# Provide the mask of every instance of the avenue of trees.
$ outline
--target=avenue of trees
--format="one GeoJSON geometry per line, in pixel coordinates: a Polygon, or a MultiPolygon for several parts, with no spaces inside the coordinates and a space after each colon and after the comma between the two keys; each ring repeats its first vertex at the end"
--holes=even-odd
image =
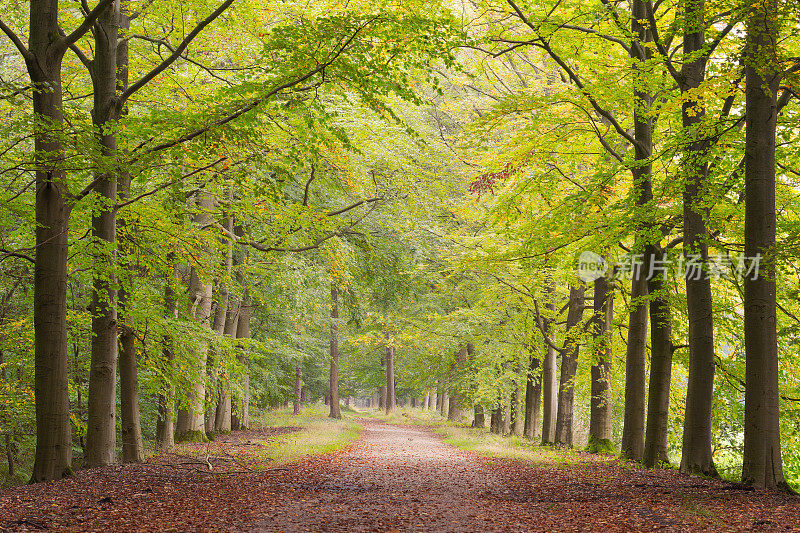
{"type": "Polygon", "coordinates": [[[650,468],[674,465],[686,473],[732,478],[757,487],[788,489],[800,481],[799,214],[800,6],[793,0],[392,1],[307,3],[238,0],[172,2],[133,0],[3,2],[0,35],[0,435],[6,482],[45,481],[70,475],[74,468],[142,461],[150,450],[248,427],[253,412],[282,404],[324,401],[335,419],[352,400],[390,412],[399,405],[439,411],[441,416],[548,444],[616,454],[650,468]]]}

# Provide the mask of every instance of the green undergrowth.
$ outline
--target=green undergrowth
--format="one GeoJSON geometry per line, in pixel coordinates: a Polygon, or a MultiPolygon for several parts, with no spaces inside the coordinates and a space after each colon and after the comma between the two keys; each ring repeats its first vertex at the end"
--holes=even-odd
{"type": "Polygon", "coordinates": [[[271,465],[277,465],[291,463],[307,457],[338,451],[348,446],[360,436],[362,426],[353,420],[357,414],[351,409],[342,408],[343,419],[337,420],[328,417],[328,407],[323,405],[311,405],[303,408],[298,416],[293,415],[292,409],[280,409],[263,413],[255,420],[256,424],[271,427],[300,427],[299,431],[277,436],[262,440],[255,438],[253,442],[263,447],[264,460],[271,465]]]}
{"type": "Polygon", "coordinates": [[[339,420],[328,418],[328,407],[321,405],[304,406],[299,415],[294,416],[292,408],[266,411],[253,416],[251,420],[251,428],[256,432],[239,435],[245,440],[237,439],[237,432],[232,432],[233,440],[219,439],[204,443],[187,443],[177,444],[169,453],[204,460],[208,457],[226,457],[233,456],[248,463],[249,467],[259,469],[294,463],[302,459],[340,450],[346,447],[359,437],[363,427],[353,420],[359,415],[350,409],[342,410],[343,418],[339,420]],[[290,428],[291,430],[282,434],[270,434],[269,428],[290,428]],[[259,427],[265,428],[263,433],[258,432],[259,427]]]}
{"type": "Polygon", "coordinates": [[[365,409],[360,412],[361,416],[375,418],[390,424],[403,425],[416,425],[431,426],[448,425],[456,426],[461,425],[455,422],[449,421],[441,416],[437,411],[423,411],[419,409],[397,408],[387,415],[383,410],[371,409],[365,409]]]}
{"type": "MultiPolygon", "coordinates": [[[[542,446],[537,441],[533,441],[517,436],[503,436],[491,433],[485,429],[448,425],[440,425],[433,430],[443,438],[445,442],[461,449],[479,454],[486,457],[516,460],[537,464],[545,464],[550,468],[571,467],[587,461],[588,457],[573,449],[542,446]]],[[[612,456],[607,460],[615,460],[612,456]]]]}

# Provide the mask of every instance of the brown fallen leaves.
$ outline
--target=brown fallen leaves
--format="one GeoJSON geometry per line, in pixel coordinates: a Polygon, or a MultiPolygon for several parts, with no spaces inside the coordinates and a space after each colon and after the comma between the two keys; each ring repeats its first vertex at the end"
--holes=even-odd
{"type": "Polygon", "coordinates": [[[507,460],[481,458],[446,445],[426,429],[393,426],[367,421],[362,438],[348,449],[275,469],[261,462],[260,443],[284,430],[270,428],[232,434],[209,444],[187,445],[138,465],[125,465],[80,471],[72,479],[0,491],[0,531],[198,531],[701,531],[800,531],[800,499],[777,493],[750,491],[735,485],[686,477],[672,471],[650,471],[589,455],[572,456],[570,463],[524,464],[507,460]]]}

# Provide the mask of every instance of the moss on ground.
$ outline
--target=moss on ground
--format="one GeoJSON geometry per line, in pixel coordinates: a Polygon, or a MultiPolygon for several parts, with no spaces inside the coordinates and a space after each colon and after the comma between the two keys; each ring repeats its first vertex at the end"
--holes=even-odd
{"type": "Polygon", "coordinates": [[[207,442],[209,439],[204,431],[196,430],[192,430],[184,433],[178,436],[176,436],[175,441],[177,443],[200,443],[207,442]]]}
{"type": "Polygon", "coordinates": [[[587,453],[596,454],[617,455],[617,451],[613,443],[610,439],[601,439],[591,434],[586,450],[587,453]]]}

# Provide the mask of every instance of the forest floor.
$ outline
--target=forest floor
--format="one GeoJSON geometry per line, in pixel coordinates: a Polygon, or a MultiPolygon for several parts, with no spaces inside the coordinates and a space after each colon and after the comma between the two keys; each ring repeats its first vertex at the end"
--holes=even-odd
{"type": "Polygon", "coordinates": [[[573,453],[556,461],[553,454],[535,462],[491,457],[453,447],[428,427],[391,425],[373,419],[360,421],[364,428],[360,438],[342,450],[276,466],[260,450],[292,429],[267,428],[234,434],[206,445],[152,458],[146,463],[80,471],[71,479],[0,491],[0,531],[203,531],[699,531],[800,531],[800,499],[779,493],[752,491],[737,485],[688,477],[669,470],[649,471],[606,458],[573,453]]]}

